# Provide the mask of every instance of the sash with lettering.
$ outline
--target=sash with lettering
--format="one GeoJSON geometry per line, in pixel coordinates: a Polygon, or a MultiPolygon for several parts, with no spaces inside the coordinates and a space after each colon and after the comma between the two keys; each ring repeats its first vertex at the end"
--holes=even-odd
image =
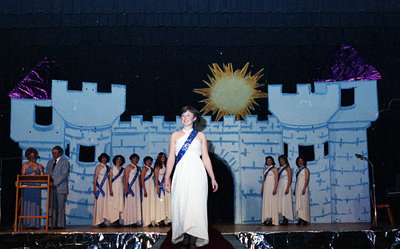
{"type": "Polygon", "coordinates": [[[303,169],[307,167],[304,167],[300,169],[296,174],[296,178],[297,180],[298,176],[303,169]]]}
{"type": "Polygon", "coordinates": [[[290,165],[287,165],[281,169],[278,174],[278,179],[279,181],[281,174],[285,171],[283,170],[287,170],[285,169],[290,165]]]}
{"type": "Polygon", "coordinates": [[[121,168],[117,175],[113,177],[112,182],[113,182],[118,179],[118,178],[122,173],[124,169],[122,166],[121,168]]]}
{"type": "Polygon", "coordinates": [[[270,166],[268,170],[264,173],[264,180],[265,180],[269,172],[273,167],[274,169],[274,166],[270,166]]]}
{"type": "Polygon", "coordinates": [[[194,140],[198,133],[198,131],[193,129],[192,131],[183,145],[178,153],[176,157],[175,164],[176,166],[178,163],[184,155],[188,149],[191,144],[194,140]]]}
{"type": "Polygon", "coordinates": [[[105,198],[105,193],[103,189],[102,189],[106,180],[108,179],[108,175],[109,175],[110,168],[106,165],[106,172],[100,184],[96,181],[96,186],[98,189],[96,193],[95,197],[97,200],[100,194],[101,193],[105,198]]]}
{"type": "Polygon", "coordinates": [[[129,193],[132,195],[133,198],[135,196],[135,194],[132,189],[132,187],[136,180],[139,174],[140,169],[138,169],[140,168],[136,166],[136,173],[132,179],[128,186],[129,191],[130,192],[126,194],[126,197],[128,197],[129,193]]]}

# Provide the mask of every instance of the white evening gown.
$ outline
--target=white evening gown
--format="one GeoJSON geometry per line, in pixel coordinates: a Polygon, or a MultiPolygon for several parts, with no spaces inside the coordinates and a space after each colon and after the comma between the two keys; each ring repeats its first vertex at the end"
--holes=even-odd
{"type": "Polygon", "coordinates": [[[283,170],[279,178],[278,188],[279,204],[279,212],[289,220],[293,220],[293,210],[292,195],[292,191],[291,186],[288,194],[285,194],[288,182],[288,174],[287,170],[283,170]]]}
{"type": "MultiPolygon", "coordinates": [[[[160,196],[157,195],[157,188],[155,191],[155,203],[156,207],[155,208],[156,216],[155,220],[156,224],[157,224],[162,221],[166,220],[167,216],[166,215],[166,194],[165,196],[166,191],[164,189],[164,192],[160,190],[160,196]]],[[[158,178],[159,184],[160,187],[160,183],[161,183],[165,173],[165,167],[164,167],[159,170],[158,178]]]]}
{"type": "MultiPolygon", "coordinates": [[[[272,170],[270,170],[267,175],[265,179],[263,193],[262,218],[262,222],[266,221],[267,219],[272,218],[272,223],[275,225],[279,225],[279,214],[278,193],[274,195],[273,194],[274,185],[275,183],[274,174],[272,170]]],[[[271,166],[269,167],[273,167],[275,166],[271,166]]]]}
{"type": "Polygon", "coordinates": [[[145,186],[147,194],[147,198],[143,195],[142,205],[142,209],[143,227],[146,227],[150,225],[154,225],[156,216],[155,201],[156,194],[155,189],[154,176],[154,172],[152,168],[148,166],[143,167],[148,169],[146,173],[145,178],[151,175],[146,181],[145,179],[145,186]]]}
{"type": "Polygon", "coordinates": [[[124,209],[123,214],[124,225],[141,224],[142,222],[142,211],[141,202],[140,195],[141,197],[140,184],[140,169],[136,166],[134,166],[134,168],[130,170],[129,174],[128,183],[128,187],[131,182],[137,173],[137,175],[135,181],[131,187],[134,195],[133,197],[131,192],[127,195],[125,195],[125,205],[124,209]]]}
{"type": "Polygon", "coordinates": [[[304,195],[302,195],[302,191],[305,183],[305,177],[306,173],[304,168],[304,170],[301,170],[301,171],[297,177],[296,181],[295,192],[295,200],[296,200],[295,204],[296,218],[300,218],[308,222],[310,222],[310,201],[309,190],[309,186],[306,187],[306,190],[304,195]]]}
{"type": "MultiPolygon", "coordinates": [[[[108,198],[107,203],[108,207],[106,211],[107,217],[106,215],[106,219],[110,221],[111,223],[116,221],[119,220],[124,209],[124,186],[123,184],[124,172],[122,168],[122,172],[119,176],[115,181],[110,184],[112,184],[113,196],[109,195],[108,198]]],[[[116,167],[111,168],[111,169],[113,176],[113,178],[117,176],[119,172],[118,168],[116,167]]]]}
{"type": "MultiPolygon", "coordinates": [[[[109,185],[108,187],[109,182],[109,178],[107,175],[107,181],[106,179],[102,188],[105,194],[105,196],[104,196],[100,193],[97,200],[95,197],[94,204],[93,215],[93,219],[92,226],[96,226],[104,222],[104,221],[106,217],[107,203],[109,192],[109,185]]],[[[101,170],[100,170],[98,175],[97,182],[100,185],[106,173],[107,168],[105,165],[101,164],[102,166],[101,170]]]]}
{"type": "MultiPolygon", "coordinates": [[[[209,240],[208,233],[207,206],[208,184],[207,176],[205,168],[201,159],[201,142],[196,138],[193,141],[184,155],[176,166],[172,181],[172,187],[171,200],[172,204],[171,208],[172,216],[172,243],[177,243],[183,240],[183,234],[186,233],[191,235],[197,237],[196,244],[199,247],[208,244],[209,240]]],[[[192,130],[188,130],[184,136],[177,141],[175,150],[177,155],[192,130]]]]}

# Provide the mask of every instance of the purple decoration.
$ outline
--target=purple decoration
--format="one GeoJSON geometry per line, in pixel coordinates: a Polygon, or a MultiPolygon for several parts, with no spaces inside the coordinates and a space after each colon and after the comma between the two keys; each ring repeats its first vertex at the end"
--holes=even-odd
{"type": "Polygon", "coordinates": [[[50,58],[46,57],[41,61],[40,61],[36,67],[32,70],[29,73],[13,90],[9,92],[8,96],[12,98],[42,99],[51,99],[51,83],[52,79],[58,78],[59,74],[59,70],[58,66],[54,60],[50,58]]]}
{"type": "Polygon", "coordinates": [[[318,68],[314,79],[312,80],[315,82],[323,82],[344,81],[367,80],[376,80],[381,79],[380,73],[372,66],[368,64],[367,60],[360,55],[355,49],[350,46],[342,45],[336,53],[332,56],[326,60],[322,67],[318,68]]]}

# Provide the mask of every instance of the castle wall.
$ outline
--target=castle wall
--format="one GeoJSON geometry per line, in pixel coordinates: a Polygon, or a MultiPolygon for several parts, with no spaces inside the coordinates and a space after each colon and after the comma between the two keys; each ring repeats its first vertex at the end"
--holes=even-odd
{"type": "Polygon", "coordinates": [[[318,223],[326,223],[331,221],[331,211],[330,184],[329,156],[324,154],[324,144],[329,140],[328,126],[319,126],[321,127],[296,128],[283,126],[283,142],[288,145],[288,160],[292,168],[293,176],[293,190],[295,185],[297,168],[296,163],[296,159],[299,155],[299,146],[307,146],[314,145],[314,152],[315,160],[306,163],[310,171],[310,179],[309,183],[310,197],[310,212],[312,217],[311,222],[318,223]]]}
{"type": "MultiPolygon", "coordinates": [[[[308,162],[310,172],[311,222],[357,222],[370,220],[368,164],[353,157],[355,153],[368,155],[366,130],[377,117],[376,81],[358,82],[315,83],[315,92],[311,92],[310,84],[298,84],[298,92],[294,94],[282,93],[282,87],[278,85],[269,85],[269,107],[272,113],[265,121],[259,121],[256,115],[248,115],[245,120],[238,121],[232,116],[224,116],[223,121],[213,122],[210,116],[203,117],[203,131],[206,135],[209,143],[209,151],[215,153],[231,172],[234,185],[234,208],[235,223],[261,223],[261,193],[262,173],[266,156],[272,155],[276,160],[279,155],[284,153],[284,145],[287,145],[288,158],[294,172],[296,172],[295,160],[299,153],[299,146],[313,145],[315,160],[308,162]],[[346,89],[354,88],[354,106],[340,107],[341,88],[346,89]],[[326,151],[327,142],[330,148],[326,151]],[[365,101],[371,96],[371,101],[365,101]]],[[[71,164],[69,183],[70,192],[67,203],[67,225],[91,225],[93,206],[93,180],[97,157],[104,151],[112,157],[118,154],[123,155],[129,164],[129,157],[133,152],[142,156],[138,166],[143,166],[142,158],[148,155],[155,159],[159,151],[168,154],[169,135],[182,127],[179,116],[175,121],[165,121],[162,116],[154,116],[152,121],[143,121],[142,116],[132,116],[131,121],[120,121],[119,117],[125,109],[125,86],[113,85],[111,93],[98,93],[96,83],[82,83],[82,91],[72,91],[67,89],[67,81],[53,81],[52,100],[12,99],[11,122],[10,136],[24,150],[29,147],[37,148],[42,158],[39,160],[45,165],[51,158],[51,148],[57,144],[70,149],[67,158],[71,164]],[[35,124],[34,105],[49,106],[53,107],[53,120],[51,125],[43,126],[35,124]],[[78,158],[81,145],[94,147],[95,160],[88,162],[83,162],[78,158]]]]}

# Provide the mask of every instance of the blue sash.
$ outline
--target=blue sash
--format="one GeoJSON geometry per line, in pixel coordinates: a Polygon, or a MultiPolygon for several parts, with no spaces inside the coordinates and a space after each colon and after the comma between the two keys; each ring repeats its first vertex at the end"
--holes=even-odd
{"type": "Polygon", "coordinates": [[[117,175],[113,177],[112,182],[113,182],[118,179],[118,178],[122,173],[124,169],[124,168],[121,167],[121,168],[117,175]]]}
{"type": "Polygon", "coordinates": [[[99,185],[96,179],[96,186],[98,189],[96,193],[95,197],[97,200],[101,192],[101,194],[105,197],[105,193],[102,188],[105,182],[108,178],[109,173],[110,169],[107,165],[106,168],[106,172],[100,184],[99,185]]]}
{"type": "Polygon", "coordinates": [[[154,172],[153,168],[150,167],[151,173],[147,176],[144,178],[144,182],[145,182],[149,179],[150,179],[154,172]]]}
{"type": "MultiPolygon", "coordinates": [[[[153,168],[150,167],[151,172],[148,176],[144,178],[144,182],[145,182],[152,177],[153,173],[154,173],[153,168]]],[[[143,199],[143,194],[142,189],[143,187],[140,188],[140,192],[141,202],[143,199]]]]}
{"type": "Polygon", "coordinates": [[[165,172],[163,176],[161,183],[157,178],[158,183],[159,193],[158,197],[160,198],[161,194],[161,190],[165,196],[165,191],[163,186],[165,179],[165,172]]]}
{"type": "Polygon", "coordinates": [[[138,167],[136,166],[137,171],[130,183],[129,182],[128,189],[129,189],[129,193],[127,193],[126,196],[127,198],[129,194],[130,193],[134,198],[135,194],[132,189],[132,187],[136,180],[138,176],[139,171],[140,171],[138,167]]]}
{"type": "Polygon", "coordinates": [[[265,172],[264,177],[265,180],[270,170],[274,168],[274,166],[272,166],[265,172]]]}
{"type": "Polygon", "coordinates": [[[305,168],[307,167],[304,167],[300,169],[296,174],[296,180],[298,176],[301,171],[305,168]]]}
{"type": "Polygon", "coordinates": [[[192,131],[178,153],[175,160],[175,165],[179,164],[178,163],[184,155],[195,138],[197,136],[198,132],[198,131],[193,129],[192,131]]]}
{"type": "Polygon", "coordinates": [[[280,177],[283,172],[289,165],[287,165],[281,169],[278,174],[278,181],[280,177]]]}

